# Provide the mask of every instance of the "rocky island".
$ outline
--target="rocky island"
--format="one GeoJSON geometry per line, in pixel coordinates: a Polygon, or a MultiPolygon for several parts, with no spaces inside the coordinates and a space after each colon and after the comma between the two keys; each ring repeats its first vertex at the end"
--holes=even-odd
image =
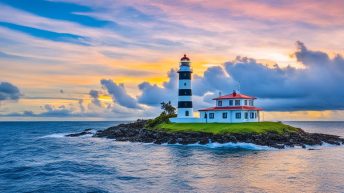
{"type": "MultiPolygon", "coordinates": [[[[211,142],[224,143],[249,143],[281,149],[288,147],[300,146],[304,148],[308,145],[321,145],[325,143],[336,145],[340,145],[344,144],[344,139],[338,136],[318,133],[309,133],[297,128],[277,122],[263,122],[252,124],[248,123],[228,124],[232,126],[226,128],[223,124],[204,124],[194,125],[191,127],[205,130],[203,132],[196,129],[190,129],[191,125],[183,124],[179,125],[170,123],[159,124],[158,127],[150,128],[146,125],[150,122],[146,120],[138,120],[131,123],[122,124],[102,130],[96,132],[92,137],[99,137],[113,139],[120,141],[140,142],[144,143],[167,144],[206,144],[211,142]],[[219,129],[208,129],[214,127],[223,127],[223,130],[219,129]],[[241,128],[247,128],[244,133],[241,128]],[[186,129],[179,129],[183,127],[186,129]],[[254,131],[251,129],[255,127],[254,131]]],[[[89,129],[79,133],[67,135],[70,137],[74,137],[88,134],[92,134],[89,129]]]]}
{"type": "Polygon", "coordinates": [[[316,133],[309,133],[299,128],[292,127],[281,122],[256,122],[234,123],[170,123],[170,118],[176,116],[174,107],[169,103],[162,103],[163,112],[156,118],[148,120],[138,120],[134,122],[121,124],[93,133],[91,129],[85,129],[83,132],[66,135],[68,137],[76,137],[84,135],[91,135],[95,137],[114,139],[117,141],[123,141],[149,143],[162,144],[184,144],[182,145],[192,144],[225,143],[249,143],[257,145],[266,146],[281,149],[288,147],[292,147],[299,146],[305,148],[307,146],[322,145],[325,143],[335,145],[344,145],[344,139],[339,136],[316,133]]]}

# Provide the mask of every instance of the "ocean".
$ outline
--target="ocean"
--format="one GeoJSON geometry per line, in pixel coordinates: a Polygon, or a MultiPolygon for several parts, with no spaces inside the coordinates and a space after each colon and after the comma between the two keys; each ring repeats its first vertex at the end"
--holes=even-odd
{"type": "MultiPolygon", "coordinates": [[[[0,122],[0,193],[37,192],[59,193],[64,192],[294,192],[319,192],[344,193],[344,146],[335,146],[327,145],[319,147],[311,147],[316,150],[294,148],[279,150],[247,144],[230,144],[222,145],[218,144],[198,145],[162,145],[121,142],[109,139],[93,138],[87,136],[72,138],[64,137],[65,134],[81,131],[87,128],[102,129],[118,124],[118,122],[0,122]]],[[[286,122],[288,124],[302,128],[307,131],[339,135],[344,137],[344,122],[286,122]]]]}

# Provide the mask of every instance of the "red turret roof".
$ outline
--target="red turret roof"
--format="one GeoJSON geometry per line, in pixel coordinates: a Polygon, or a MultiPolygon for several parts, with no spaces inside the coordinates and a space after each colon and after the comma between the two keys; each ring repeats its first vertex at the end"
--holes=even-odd
{"type": "Polygon", "coordinates": [[[199,111],[214,111],[229,110],[257,110],[259,111],[264,109],[260,108],[259,108],[251,106],[232,106],[230,107],[212,107],[204,109],[200,109],[199,111]]]}
{"type": "Polygon", "coordinates": [[[184,56],[180,59],[183,60],[188,60],[189,61],[190,60],[186,55],[185,53],[184,56]]]}
{"type": "Polygon", "coordinates": [[[214,100],[227,99],[256,99],[256,97],[254,97],[242,94],[236,93],[235,90],[232,94],[224,95],[225,96],[220,96],[216,98],[212,99],[214,100]]]}

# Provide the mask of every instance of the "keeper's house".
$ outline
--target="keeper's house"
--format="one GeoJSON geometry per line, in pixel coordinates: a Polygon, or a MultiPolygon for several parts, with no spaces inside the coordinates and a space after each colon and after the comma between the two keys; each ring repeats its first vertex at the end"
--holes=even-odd
{"type": "Polygon", "coordinates": [[[199,110],[201,119],[206,122],[228,123],[249,122],[257,122],[260,120],[259,116],[259,112],[264,109],[255,107],[254,104],[255,97],[248,96],[243,94],[236,93],[234,90],[233,93],[216,98],[212,99],[216,101],[216,105],[217,106],[199,110]]]}
{"type": "Polygon", "coordinates": [[[231,94],[217,97],[219,98],[214,98],[217,106],[199,110],[200,114],[200,117],[194,117],[193,114],[192,89],[192,84],[191,77],[192,72],[190,59],[185,55],[181,58],[179,72],[178,108],[177,117],[175,118],[171,118],[170,121],[176,123],[228,123],[251,122],[258,122],[260,119],[259,112],[264,109],[255,107],[254,104],[255,97],[253,97],[238,93],[235,91],[231,94]]]}

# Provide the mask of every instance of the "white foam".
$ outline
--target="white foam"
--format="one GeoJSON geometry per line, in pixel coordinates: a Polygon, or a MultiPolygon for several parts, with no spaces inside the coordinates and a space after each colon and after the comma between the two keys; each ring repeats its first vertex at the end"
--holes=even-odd
{"type": "MultiPolygon", "coordinates": [[[[197,143],[193,144],[188,144],[185,146],[196,147],[205,147],[214,149],[215,148],[220,148],[237,149],[256,150],[260,151],[261,150],[276,150],[276,148],[272,148],[272,147],[258,145],[251,143],[231,143],[233,142],[225,143],[221,143],[211,142],[213,143],[201,144],[197,143]]],[[[165,143],[161,145],[183,145],[178,143],[176,144],[167,144],[165,143]]]]}
{"type": "Polygon", "coordinates": [[[65,136],[71,133],[53,133],[55,134],[51,134],[40,137],[41,138],[62,138],[67,137],[65,136]]]}
{"type": "Polygon", "coordinates": [[[306,148],[309,149],[319,149],[324,148],[335,147],[339,147],[339,145],[331,144],[323,142],[322,145],[306,145],[306,148]]]}
{"type": "MultiPolygon", "coordinates": [[[[39,138],[62,138],[67,137],[65,136],[73,133],[54,133],[52,134],[46,135],[39,138]]],[[[92,133],[90,134],[89,134],[78,136],[81,138],[87,138],[92,137],[95,133],[96,135],[97,130],[89,130],[88,132],[92,133]]]]}

